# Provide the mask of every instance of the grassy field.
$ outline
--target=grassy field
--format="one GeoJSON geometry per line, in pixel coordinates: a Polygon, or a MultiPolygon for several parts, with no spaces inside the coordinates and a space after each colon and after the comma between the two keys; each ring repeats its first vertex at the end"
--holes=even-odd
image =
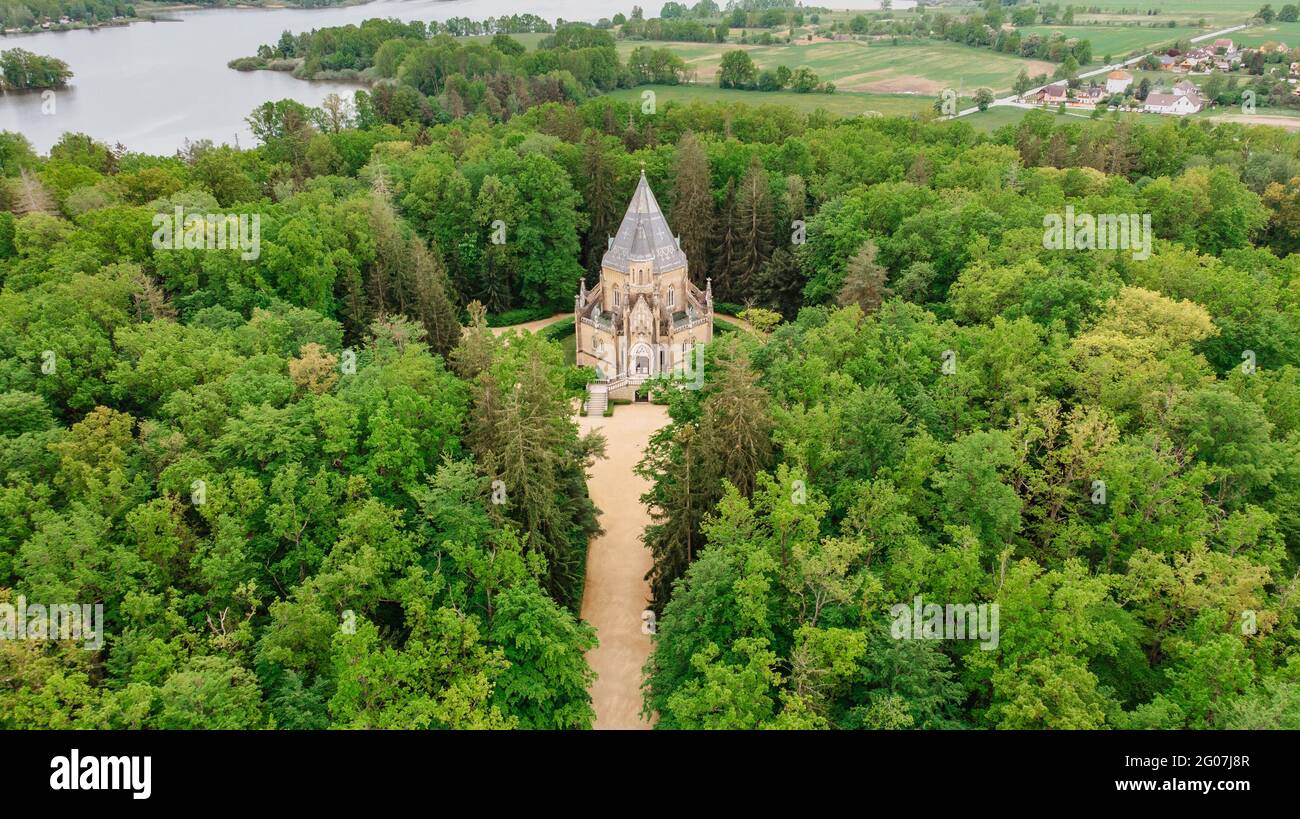
{"type": "Polygon", "coordinates": [[[1276,43],[1281,42],[1292,48],[1300,46],[1300,23],[1281,23],[1275,22],[1271,24],[1252,26],[1242,31],[1236,32],[1229,35],[1238,45],[1257,46],[1271,42],[1276,43]]]}
{"type": "MultiPolygon", "coordinates": [[[[711,85],[684,85],[680,86],[645,86],[611,92],[610,96],[629,101],[640,101],[643,90],[654,89],[659,105],[670,101],[686,104],[696,101],[705,102],[740,103],[751,106],[780,105],[805,113],[820,109],[837,116],[855,116],[874,113],[884,116],[905,115],[932,109],[934,98],[928,96],[875,94],[840,92],[830,94],[746,91],[731,89],[721,89],[711,85]]],[[[967,99],[962,104],[970,104],[967,99]]]]}
{"type": "MultiPolygon", "coordinates": [[[[983,132],[991,132],[1002,126],[1020,122],[1030,109],[1007,106],[996,106],[985,111],[972,114],[960,119],[983,132]]],[[[1062,114],[1053,108],[1046,111],[1053,116],[1055,124],[1078,123],[1091,120],[1090,112],[1073,111],[1062,114]]],[[[1117,115],[1126,119],[1151,124],[1158,124],[1172,118],[1156,114],[1123,112],[1117,115]]],[[[1116,116],[1115,112],[1108,112],[1102,115],[1108,119],[1116,116]]]]}
{"type": "MultiPolygon", "coordinates": [[[[652,43],[657,47],[666,47],[683,57],[698,83],[713,84],[724,51],[745,47],[760,69],[770,69],[783,64],[791,68],[809,66],[823,79],[835,83],[838,90],[880,94],[911,93],[932,97],[949,87],[970,93],[980,87],[988,87],[996,92],[1009,90],[1022,66],[1031,76],[1055,71],[1056,65],[941,41],[894,45],[889,42],[820,41],[811,43],[765,46],[750,46],[689,43],[652,43]]],[[[640,42],[619,41],[619,52],[625,58],[640,42]]]]}
{"type": "MultiPolygon", "coordinates": [[[[989,133],[1003,126],[1019,123],[1030,110],[1016,107],[1004,106],[995,106],[985,111],[972,114],[960,119],[981,132],[989,133]]],[[[1077,112],[1062,114],[1053,109],[1048,111],[1053,117],[1054,124],[1078,123],[1083,120],[1089,119],[1088,115],[1077,112]]]]}
{"type": "MultiPolygon", "coordinates": [[[[1099,14],[1076,11],[1076,19],[1081,22],[1097,19],[1116,19],[1121,10],[1130,12],[1121,19],[1134,19],[1149,22],[1153,19],[1174,19],[1182,23],[1203,20],[1216,28],[1244,23],[1264,4],[1262,0],[1155,0],[1108,0],[1099,14]],[[1145,13],[1153,10],[1160,12],[1153,18],[1145,13]],[[1137,12],[1137,16],[1132,16],[1131,12],[1137,12]]],[[[1280,8],[1280,4],[1274,3],[1274,10],[1280,8]]]]}
{"type": "Polygon", "coordinates": [[[1148,24],[1137,25],[1065,26],[1035,26],[1018,29],[1024,34],[1035,33],[1046,38],[1058,32],[1068,38],[1089,40],[1095,60],[1100,61],[1107,53],[1117,59],[1130,53],[1150,51],[1161,44],[1170,44],[1179,39],[1188,38],[1207,32],[1190,26],[1167,27],[1152,27],[1148,24]]]}

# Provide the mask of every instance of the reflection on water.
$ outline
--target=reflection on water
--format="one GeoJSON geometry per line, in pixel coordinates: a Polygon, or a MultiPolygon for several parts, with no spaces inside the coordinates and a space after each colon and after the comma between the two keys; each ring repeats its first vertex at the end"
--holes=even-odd
{"type": "MultiPolygon", "coordinates": [[[[64,131],[84,132],[101,141],[148,153],[171,154],[188,138],[248,146],[254,143],[244,118],[261,103],[290,97],[315,106],[331,91],[350,95],[358,85],[334,82],[305,82],[278,71],[237,72],[226,67],[230,59],[255,53],[258,44],[273,43],[284,29],[295,31],[353,23],[374,17],[429,20],[463,16],[477,19],[514,13],[532,13],[547,19],[592,20],[630,9],[636,0],[495,0],[489,3],[466,0],[383,0],[365,5],[326,9],[224,9],[175,13],[178,22],[138,23],[123,27],[0,37],[0,50],[18,47],[67,61],[75,75],[69,88],[56,93],[53,114],[43,114],[40,93],[10,94],[0,97],[0,129],[23,132],[37,150],[45,153],[64,131]]],[[[837,0],[835,7],[876,7],[876,0],[837,0]]],[[[639,0],[648,13],[657,14],[656,0],[639,0]]]]}

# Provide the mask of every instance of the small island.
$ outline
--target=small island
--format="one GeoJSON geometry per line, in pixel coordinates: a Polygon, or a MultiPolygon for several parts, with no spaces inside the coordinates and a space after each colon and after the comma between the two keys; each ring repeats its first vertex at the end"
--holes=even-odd
{"type": "Polygon", "coordinates": [[[64,88],[73,74],[66,62],[56,58],[40,55],[21,49],[16,48],[0,52],[0,87],[6,92],[64,88]]]}

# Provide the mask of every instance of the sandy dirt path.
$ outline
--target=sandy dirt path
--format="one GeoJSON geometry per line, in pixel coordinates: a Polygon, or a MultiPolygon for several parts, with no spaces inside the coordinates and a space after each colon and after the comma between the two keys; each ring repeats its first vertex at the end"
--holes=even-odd
{"type": "Polygon", "coordinates": [[[572,313],[558,313],[547,318],[519,324],[507,326],[489,328],[496,337],[513,330],[521,330],[531,332],[535,332],[557,322],[573,315],[572,313]]]}
{"type": "Polygon", "coordinates": [[[641,615],[648,605],[649,589],[644,577],[652,564],[651,554],[640,539],[650,515],[639,499],[650,483],[635,475],[632,468],[639,461],[652,433],[669,422],[666,407],[640,403],[617,406],[611,417],[578,417],[580,431],[599,430],[607,437],[607,457],[595,462],[588,485],[591,497],[601,511],[600,522],[605,533],[593,541],[589,548],[581,617],[596,628],[600,645],[586,656],[598,676],[591,689],[597,729],[648,729],[652,725],[641,717],[641,672],[651,650],[651,638],[642,632],[641,615]]]}
{"type": "Polygon", "coordinates": [[[1281,127],[1291,130],[1300,129],[1300,117],[1296,117],[1280,115],[1265,115],[1223,114],[1206,117],[1211,121],[1230,122],[1252,125],[1261,125],[1281,127]]]}

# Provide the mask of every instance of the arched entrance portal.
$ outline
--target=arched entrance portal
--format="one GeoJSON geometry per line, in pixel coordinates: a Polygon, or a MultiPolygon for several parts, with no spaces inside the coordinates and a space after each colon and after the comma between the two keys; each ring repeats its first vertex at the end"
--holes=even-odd
{"type": "Polygon", "coordinates": [[[649,377],[654,374],[654,363],[652,349],[642,341],[631,349],[630,368],[632,376],[649,377]]]}

